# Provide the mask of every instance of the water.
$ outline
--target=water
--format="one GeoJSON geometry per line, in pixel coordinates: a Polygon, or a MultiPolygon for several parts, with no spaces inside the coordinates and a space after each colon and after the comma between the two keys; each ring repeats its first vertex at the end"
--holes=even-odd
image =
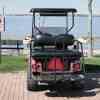
{"type": "MultiPolygon", "coordinates": [[[[17,45],[2,45],[2,48],[6,48],[4,47],[9,48],[9,47],[12,48],[17,48],[17,45]]],[[[24,45],[19,45],[19,48],[24,48],[24,45]]]]}
{"type": "MultiPolygon", "coordinates": [[[[5,33],[2,33],[2,38],[5,39],[24,39],[26,34],[27,33],[31,33],[32,17],[30,16],[6,16],[5,23],[5,33]]],[[[77,38],[83,36],[88,36],[88,17],[86,16],[79,16],[75,17],[75,26],[71,32],[70,33],[75,35],[76,37],[77,38]]],[[[93,17],[93,35],[96,36],[100,36],[99,34],[100,30],[100,16],[97,16],[93,17]]],[[[99,42],[96,42],[94,46],[94,48],[100,48],[100,46],[99,42]]],[[[50,23],[50,20],[47,22],[50,23]]],[[[58,24],[58,23],[56,20],[57,24],[58,24]]]]}

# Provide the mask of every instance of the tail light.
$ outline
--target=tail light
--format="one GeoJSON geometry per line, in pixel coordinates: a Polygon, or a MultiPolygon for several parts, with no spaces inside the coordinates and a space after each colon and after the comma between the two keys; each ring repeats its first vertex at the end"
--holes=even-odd
{"type": "Polygon", "coordinates": [[[37,72],[41,73],[39,72],[42,72],[42,63],[39,61],[37,61],[34,59],[31,60],[32,67],[32,71],[33,73],[37,72]]]}
{"type": "Polygon", "coordinates": [[[70,68],[71,72],[80,72],[81,68],[80,65],[80,61],[73,61],[75,62],[71,62],[71,67],[70,65],[71,70],[70,68]]]}

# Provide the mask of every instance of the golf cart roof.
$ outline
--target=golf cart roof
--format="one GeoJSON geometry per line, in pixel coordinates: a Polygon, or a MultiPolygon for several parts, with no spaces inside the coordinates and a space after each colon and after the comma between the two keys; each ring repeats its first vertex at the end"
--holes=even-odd
{"type": "Polygon", "coordinates": [[[78,11],[76,9],[72,8],[32,8],[30,11],[30,12],[35,13],[40,13],[40,16],[66,16],[67,13],[76,13],[78,11]]]}

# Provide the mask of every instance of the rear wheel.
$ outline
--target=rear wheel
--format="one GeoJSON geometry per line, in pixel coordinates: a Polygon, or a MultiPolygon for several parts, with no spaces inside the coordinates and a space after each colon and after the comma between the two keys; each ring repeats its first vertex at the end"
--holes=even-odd
{"type": "Polygon", "coordinates": [[[30,91],[37,91],[38,90],[38,86],[37,82],[33,81],[35,80],[29,79],[27,81],[27,89],[30,91]]]}
{"type": "Polygon", "coordinates": [[[75,82],[71,82],[71,88],[74,89],[83,89],[84,87],[84,81],[73,81],[75,82]]]}
{"type": "Polygon", "coordinates": [[[38,83],[33,77],[32,73],[30,69],[30,66],[28,66],[27,71],[27,89],[31,91],[33,90],[35,90],[33,91],[38,90],[38,83]]]}

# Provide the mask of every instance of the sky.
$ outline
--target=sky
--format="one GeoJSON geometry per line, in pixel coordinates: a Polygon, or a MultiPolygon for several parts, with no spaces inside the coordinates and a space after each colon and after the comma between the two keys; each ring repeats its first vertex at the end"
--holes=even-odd
{"type": "MultiPolygon", "coordinates": [[[[39,8],[37,7],[42,8],[76,8],[78,9],[78,13],[85,14],[89,13],[88,12],[88,0],[0,0],[0,12],[2,15],[2,9],[4,6],[6,14],[20,14],[25,13],[23,14],[28,13],[29,13],[30,8],[36,8],[34,7],[39,8]]],[[[93,13],[99,14],[100,12],[100,0],[93,0],[93,13]]]]}

